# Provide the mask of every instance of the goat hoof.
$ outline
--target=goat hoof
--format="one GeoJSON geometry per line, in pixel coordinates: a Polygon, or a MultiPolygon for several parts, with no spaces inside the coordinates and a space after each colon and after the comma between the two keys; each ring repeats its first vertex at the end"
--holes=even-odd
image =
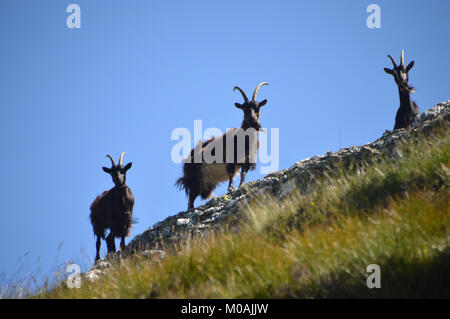
{"type": "Polygon", "coordinates": [[[236,190],[235,189],[232,185],[231,187],[228,188],[228,193],[230,193],[236,190]]]}

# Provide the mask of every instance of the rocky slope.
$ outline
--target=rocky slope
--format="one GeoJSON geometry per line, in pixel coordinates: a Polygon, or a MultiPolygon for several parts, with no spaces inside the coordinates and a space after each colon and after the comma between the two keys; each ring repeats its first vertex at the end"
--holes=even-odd
{"type": "Polygon", "coordinates": [[[410,131],[406,130],[386,131],[383,136],[374,142],[361,146],[355,146],[342,149],[335,153],[329,152],[325,155],[316,156],[296,163],[290,168],[268,175],[264,178],[247,184],[231,193],[211,199],[205,204],[196,208],[169,217],[162,221],[155,224],[152,228],[137,236],[129,243],[128,249],[140,250],[147,249],[159,249],[170,246],[174,243],[194,234],[202,236],[211,230],[220,229],[224,222],[232,222],[234,218],[238,217],[242,209],[249,200],[263,193],[269,193],[279,199],[289,194],[295,185],[304,193],[311,191],[314,187],[316,178],[328,173],[338,166],[358,168],[365,161],[372,161],[383,156],[398,156],[396,148],[399,142],[414,132],[425,132],[439,125],[443,120],[450,121],[450,100],[439,104],[421,114],[417,119],[410,131]]]}
{"type": "MultiPolygon", "coordinates": [[[[165,252],[176,244],[184,241],[191,236],[206,236],[209,232],[223,229],[224,224],[234,227],[247,202],[264,194],[269,194],[278,199],[285,198],[296,186],[303,194],[313,190],[317,180],[321,177],[330,173],[337,167],[344,167],[350,169],[358,169],[365,162],[376,161],[382,157],[389,157],[394,158],[402,155],[397,151],[400,142],[415,133],[426,133],[446,122],[450,122],[450,100],[438,104],[420,115],[410,130],[387,131],[377,140],[362,146],[354,146],[303,160],[284,170],[268,175],[264,178],[247,184],[243,187],[225,195],[211,199],[203,205],[185,212],[179,213],[155,224],[152,228],[136,236],[127,246],[127,251],[137,253],[145,257],[158,260],[165,257],[165,252]]],[[[99,275],[110,267],[111,255],[105,260],[100,260],[85,276],[89,279],[95,280],[99,275]]]]}

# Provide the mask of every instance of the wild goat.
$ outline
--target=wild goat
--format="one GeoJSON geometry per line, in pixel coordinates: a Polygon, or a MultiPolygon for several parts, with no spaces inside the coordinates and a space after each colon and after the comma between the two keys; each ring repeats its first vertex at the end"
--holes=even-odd
{"type": "Polygon", "coordinates": [[[269,84],[266,82],[262,82],[255,88],[251,102],[249,101],[245,93],[241,88],[236,86],[233,90],[238,90],[241,94],[244,100],[243,104],[235,103],[235,106],[244,112],[244,117],[241,128],[234,128],[229,130],[221,136],[212,138],[204,142],[200,142],[191,152],[190,156],[184,160],[183,176],[177,180],[176,185],[185,190],[186,194],[189,198],[188,203],[188,209],[193,208],[196,197],[200,195],[204,199],[209,198],[218,184],[227,180],[229,181],[228,192],[234,191],[233,181],[240,169],[241,171],[241,178],[239,188],[244,184],[247,171],[256,169],[256,158],[259,145],[258,137],[258,133],[261,129],[261,125],[258,121],[260,116],[260,108],[266,104],[267,99],[257,103],[256,99],[259,89],[263,86],[269,84]]]}
{"type": "Polygon", "coordinates": [[[108,253],[116,251],[115,244],[115,237],[121,237],[120,248],[122,252],[125,248],[125,237],[129,236],[129,231],[133,222],[132,217],[134,202],[134,197],[130,189],[126,184],[126,173],[132,166],[131,162],[124,166],[122,162],[125,151],[120,155],[119,165],[116,165],[113,159],[110,155],[105,155],[112,161],[112,168],[103,167],[103,170],[111,176],[115,186],[95,199],[90,208],[91,212],[90,217],[94,234],[97,238],[96,245],[96,253],[95,262],[100,258],[99,254],[101,243],[101,238],[105,239],[105,235],[106,229],[111,230],[106,239],[108,253]]]}
{"type": "Polygon", "coordinates": [[[415,92],[414,88],[408,84],[408,73],[414,65],[414,61],[411,61],[405,68],[404,59],[404,49],[401,52],[401,63],[398,67],[394,59],[391,55],[388,55],[393,65],[393,69],[384,68],[385,72],[393,76],[398,87],[399,94],[400,100],[400,106],[397,112],[395,120],[395,124],[394,129],[407,128],[412,124],[415,119],[420,113],[419,109],[416,103],[411,100],[411,93],[415,92]]]}

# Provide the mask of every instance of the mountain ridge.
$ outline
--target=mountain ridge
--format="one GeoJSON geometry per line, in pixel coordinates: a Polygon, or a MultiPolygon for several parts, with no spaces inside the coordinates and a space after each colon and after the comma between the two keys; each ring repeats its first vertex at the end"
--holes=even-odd
{"type": "Polygon", "coordinates": [[[359,172],[363,166],[380,161],[384,158],[396,160],[402,157],[400,148],[402,143],[416,134],[430,134],[441,127],[443,123],[450,124],[450,100],[439,103],[422,113],[408,130],[403,129],[392,131],[387,130],[382,136],[373,142],[358,146],[353,146],[323,155],[319,155],[294,163],[291,167],[269,174],[262,179],[250,182],[235,191],[211,199],[203,205],[172,215],[157,223],[147,230],[135,236],[128,244],[124,253],[120,252],[108,255],[94,264],[91,270],[83,274],[84,278],[94,281],[109,270],[114,262],[130,255],[137,255],[153,261],[159,261],[165,258],[167,254],[173,252],[180,253],[184,244],[192,238],[204,238],[212,233],[228,230],[239,231],[239,221],[245,217],[243,213],[247,205],[258,198],[270,196],[275,200],[280,201],[287,197],[295,190],[299,190],[301,195],[306,195],[312,192],[320,183],[324,177],[331,175],[340,168],[359,172]]]}
{"type": "Polygon", "coordinates": [[[417,118],[410,130],[403,129],[392,131],[388,130],[376,141],[359,146],[353,146],[341,149],[336,152],[329,152],[325,155],[319,155],[305,159],[295,163],[289,168],[272,173],[259,180],[253,181],[234,191],[211,199],[206,203],[191,210],[180,212],[154,224],[152,228],[134,237],[127,246],[127,250],[136,250],[159,249],[164,246],[171,246],[175,243],[185,240],[189,236],[195,235],[205,236],[207,232],[221,227],[224,223],[229,224],[234,218],[238,217],[240,212],[249,200],[266,192],[280,200],[292,192],[295,187],[299,188],[303,195],[313,190],[317,179],[326,174],[331,172],[340,165],[348,168],[352,166],[359,167],[362,163],[377,160],[384,156],[396,157],[398,144],[415,132],[426,132],[439,125],[443,121],[450,121],[450,100],[440,103],[425,111],[417,118]]]}

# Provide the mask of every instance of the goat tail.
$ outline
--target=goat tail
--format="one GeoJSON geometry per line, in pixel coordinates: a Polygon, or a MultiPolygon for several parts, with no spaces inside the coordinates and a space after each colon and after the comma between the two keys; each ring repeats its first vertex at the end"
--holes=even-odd
{"type": "Polygon", "coordinates": [[[91,207],[91,211],[90,218],[91,224],[93,228],[94,237],[96,236],[104,239],[105,237],[106,229],[98,219],[97,214],[96,214],[94,209],[93,208],[94,204],[93,203],[91,207]]]}
{"type": "Polygon", "coordinates": [[[186,186],[185,180],[184,177],[179,178],[176,182],[175,185],[178,189],[183,190],[184,188],[186,195],[188,195],[188,191],[189,191],[187,187],[186,186]]]}

